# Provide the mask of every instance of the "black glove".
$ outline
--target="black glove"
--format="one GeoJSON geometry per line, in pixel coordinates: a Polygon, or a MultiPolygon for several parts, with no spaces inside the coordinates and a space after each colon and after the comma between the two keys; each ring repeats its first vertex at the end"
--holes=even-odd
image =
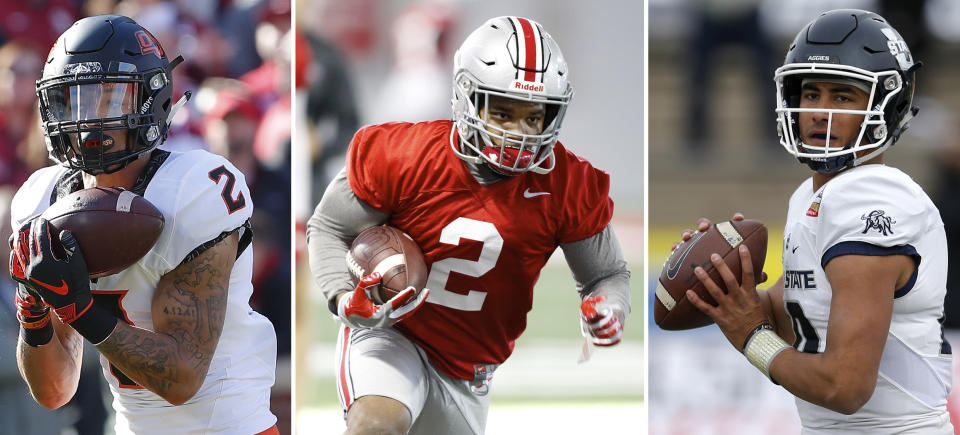
{"type": "Polygon", "coordinates": [[[60,231],[57,242],[51,239],[51,228],[47,220],[41,217],[33,221],[30,228],[28,250],[29,257],[25,269],[25,275],[30,285],[42,298],[45,303],[53,307],[55,312],[62,322],[70,325],[82,335],[94,344],[99,344],[112,332],[118,319],[93,303],[87,267],[76,240],[68,230],[60,231]],[[62,245],[62,253],[59,257],[53,253],[56,245],[62,245]]]}

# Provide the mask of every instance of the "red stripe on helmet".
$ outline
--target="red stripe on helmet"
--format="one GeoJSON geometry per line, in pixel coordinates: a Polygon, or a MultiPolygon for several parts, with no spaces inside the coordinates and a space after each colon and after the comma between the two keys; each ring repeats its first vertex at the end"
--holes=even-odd
{"type": "Polygon", "coordinates": [[[517,17],[517,21],[520,23],[525,49],[526,58],[524,64],[525,71],[524,76],[524,80],[530,82],[535,81],[536,60],[538,55],[536,47],[537,46],[532,25],[527,19],[523,18],[517,17]]]}

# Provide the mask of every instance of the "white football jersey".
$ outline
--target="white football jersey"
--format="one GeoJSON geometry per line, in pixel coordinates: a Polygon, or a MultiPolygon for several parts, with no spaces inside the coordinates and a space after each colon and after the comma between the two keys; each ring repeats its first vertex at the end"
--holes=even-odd
{"type": "Polygon", "coordinates": [[[845,170],[814,193],[812,178],[805,181],[791,197],[784,235],[784,303],[796,334],[795,349],[809,353],[821,353],[825,351],[832,290],[823,268],[833,258],[844,255],[907,255],[919,260],[919,265],[909,282],[895,292],[891,324],[881,359],[876,388],[868,402],[856,414],[844,415],[797,398],[796,402],[805,433],[843,431],[861,433],[953,433],[946,408],[946,399],[951,387],[951,358],[949,344],[943,339],[940,323],[946,291],[947,248],[943,225],[938,210],[921,188],[905,173],[885,165],[871,164],[845,170]]]}
{"type": "MultiPolygon", "coordinates": [[[[114,397],[113,406],[116,411],[116,432],[121,433],[195,434],[206,433],[252,434],[260,432],[274,425],[277,419],[269,410],[270,389],[274,383],[276,359],[276,336],[270,321],[250,308],[249,301],[252,291],[252,245],[247,245],[237,259],[231,273],[223,329],[205,380],[195,396],[181,406],[173,406],[154,393],[137,385],[115,368],[101,355],[103,371],[114,397]]],[[[145,173],[152,174],[142,195],[162,212],[166,222],[158,241],[140,261],[120,273],[99,279],[90,286],[96,302],[127,322],[141,328],[153,330],[151,303],[155,289],[161,277],[181,264],[190,253],[223,233],[241,228],[241,245],[249,241],[249,229],[243,227],[251,216],[253,207],[243,174],[222,157],[199,149],[183,153],[155,151],[145,173]]],[[[16,194],[11,207],[14,229],[43,212],[60,191],[72,182],[71,172],[61,166],[51,166],[35,172],[16,194]]]]}

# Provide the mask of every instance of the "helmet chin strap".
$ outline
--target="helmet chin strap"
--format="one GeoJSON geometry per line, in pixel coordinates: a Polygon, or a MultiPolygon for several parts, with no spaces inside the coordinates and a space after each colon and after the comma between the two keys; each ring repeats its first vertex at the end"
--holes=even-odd
{"type": "MultiPolygon", "coordinates": [[[[813,157],[798,157],[798,161],[805,164],[816,172],[824,174],[832,174],[843,170],[849,167],[853,167],[854,157],[854,153],[836,156],[824,157],[821,159],[813,157]]],[[[840,150],[849,150],[853,145],[853,140],[852,140],[840,150]]],[[[801,142],[800,147],[806,151],[805,145],[801,142]]]]}
{"type": "MultiPolygon", "coordinates": [[[[839,156],[827,157],[822,160],[818,160],[809,157],[797,158],[803,163],[807,164],[810,168],[819,173],[829,174],[838,172],[848,168],[856,167],[873,158],[878,156],[891,146],[889,138],[885,144],[872,150],[872,151],[861,157],[857,157],[855,152],[839,156]]],[[[848,150],[854,145],[852,140],[842,150],[848,150]]],[[[803,146],[801,141],[801,148],[803,146]]]]}
{"type": "Polygon", "coordinates": [[[543,163],[537,166],[530,169],[530,171],[539,174],[546,174],[553,170],[555,166],[556,162],[555,157],[555,153],[551,153],[549,157],[548,156],[548,161],[550,166],[546,168],[543,167],[543,163]]]}

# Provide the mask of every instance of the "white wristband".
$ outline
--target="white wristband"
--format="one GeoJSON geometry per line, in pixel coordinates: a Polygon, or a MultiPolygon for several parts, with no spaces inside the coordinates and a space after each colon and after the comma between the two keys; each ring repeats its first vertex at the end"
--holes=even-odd
{"type": "Polygon", "coordinates": [[[791,348],[785,341],[774,332],[772,327],[768,324],[763,324],[753,331],[744,346],[743,353],[751,364],[758,368],[762,373],[774,382],[769,372],[769,368],[772,361],[779,353],[786,349],[791,348]]]}

